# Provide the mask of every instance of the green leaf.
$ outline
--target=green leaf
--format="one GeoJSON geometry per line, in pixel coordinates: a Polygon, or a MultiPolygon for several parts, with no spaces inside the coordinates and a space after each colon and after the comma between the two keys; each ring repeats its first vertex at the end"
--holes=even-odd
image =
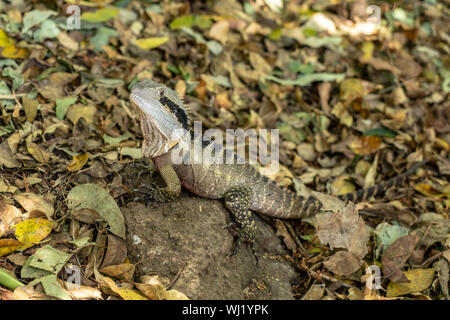
{"type": "Polygon", "coordinates": [[[37,250],[30,258],[29,257],[30,261],[29,266],[38,269],[53,273],[53,274],[57,274],[62,268],[72,255],[56,249],[49,245],[47,245],[37,250]]]}
{"type": "Polygon", "coordinates": [[[118,137],[111,137],[106,134],[103,135],[103,139],[106,144],[113,145],[118,144],[123,141],[126,140],[131,137],[131,134],[128,132],[118,137]]]}
{"type": "Polygon", "coordinates": [[[293,73],[298,73],[309,74],[314,72],[315,71],[315,67],[311,64],[303,64],[299,61],[295,60],[291,60],[288,64],[288,69],[293,73]]]}
{"type": "Polygon", "coordinates": [[[283,139],[293,142],[297,144],[305,140],[307,138],[306,137],[302,130],[298,130],[294,129],[291,125],[287,124],[283,124],[279,126],[278,125],[279,133],[283,139]]]}
{"type": "Polygon", "coordinates": [[[125,84],[124,80],[120,79],[110,78],[98,78],[94,80],[95,84],[97,87],[110,88],[117,88],[122,86],[125,84]]]}
{"type": "Polygon", "coordinates": [[[196,32],[190,28],[188,27],[184,27],[184,26],[180,28],[182,31],[190,35],[194,38],[197,43],[205,43],[206,45],[206,41],[204,38],[200,33],[196,32]]]}
{"type": "Polygon", "coordinates": [[[281,38],[282,32],[282,28],[277,28],[273,30],[272,30],[268,37],[269,37],[270,40],[275,41],[279,40],[281,38]]]}
{"type": "Polygon", "coordinates": [[[129,156],[134,159],[140,159],[143,157],[142,150],[141,148],[136,148],[124,147],[119,150],[119,153],[124,156],[129,156]]]}
{"type": "Polygon", "coordinates": [[[219,55],[222,51],[223,49],[222,45],[218,42],[214,40],[211,40],[207,42],[207,46],[210,52],[215,55],[219,55]]]}
{"type": "Polygon", "coordinates": [[[362,133],[364,134],[361,135],[366,136],[374,136],[381,137],[394,138],[397,134],[396,132],[390,129],[382,127],[378,128],[376,128],[370,129],[362,133]]]}
{"type": "Polygon", "coordinates": [[[208,76],[211,78],[216,82],[223,87],[230,88],[232,87],[232,85],[228,77],[220,75],[216,76],[208,76]]]}
{"type": "Polygon", "coordinates": [[[397,225],[391,225],[386,222],[382,222],[384,223],[379,224],[375,230],[376,237],[377,241],[377,245],[378,247],[377,251],[378,253],[382,247],[383,251],[398,239],[409,234],[409,230],[407,228],[397,225]]]}
{"type": "Polygon", "coordinates": [[[0,126],[0,136],[1,136],[14,132],[15,130],[14,126],[11,123],[5,126],[0,126]]]}
{"type": "Polygon", "coordinates": [[[85,208],[95,210],[109,225],[112,233],[124,239],[125,239],[125,224],[123,215],[113,197],[109,193],[108,191],[95,184],[82,184],[71,189],[67,197],[69,209],[81,209],[85,208]]]}
{"type": "Polygon", "coordinates": [[[84,237],[71,241],[67,241],[70,243],[74,244],[79,249],[89,245],[95,245],[95,243],[88,241],[91,239],[88,237],[84,237]]]}
{"type": "Polygon", "coordinates": [[[325,37],[308,37],[301,42],[304,45],[314,48],[327,47],[331,49],[336,48],[340,45],[342,41],[342,37],[334,37],[329,36],[325,37]]]}
{"type": "Polygon", "coordinates": [[[392,18],[397,21],[410,25],[414,25],[414,15],[412,12],[408,12],[401,8],[397,8],[393,10],[392,10],[390,14],[391,14],[392,18]]]}
{"type": "Polygon", "coordinates": [[[181,73],[179,69],[175,66],[171,64],[170,63],[167,67],[167,69],[173,73],[177,74],[177,75],[181,73]]]}
{"type": "Polygon", "coordinates": [[[61,120],[63,120],[69,107],[77,101],[78,97],[76,96],[72,97],[70,97],[59,99],[56,100],[56,117],[61,120]]]}
{"type": "Polygon", "coordinates": [[[25,13],[23,20],[23,26],[22,33],[25,33],[30,30],[33,26],[37,25],[46,20],[51,16],[53,15],[57,15],[57,12],[48,10],[41,11],[37,10],[34,10],[29,12],[25,13]]]}
{"type": "Polygon", "coordinates": [[[109,7],[105,8],[99,9],[93,12],[86,12],[81,15],[81,19],[92,23],[105,22],[115,17],[119,14],[119,9],[114,7],[109,7]]]}
{"type": "Polygon", "coordinates": [[[59,66],[49,68],[45,70],[35,78],[35,81],[39,81],[47,78],[51,74],[55,72],[64,72],[67,70],[64,66],[60,65],[57,65],[59,66]]]}
{"type": "Polygon", "coordinates": [[[18,66],[16,62],[12,59],[1,59],[0,62],[0,67],[10,66],[14,68],[18,68],[18,66]]]}
{"type": "Polygon", "coordinates": [[[45,276],[41,278],[40,278],[38,282],[42,283],[45,293],[49,296],[56,297],[62,300],[71,300],[71,298],[67,291],[60,285],[55,274],[50,274],[52,275],[45,276]]]}
{"type": "Polygon", "coordinates": [[[7,67],[3,69],[2,76],[7,77],[13,80],[12,89],[16,90],[19,87],[25,82],[21,73],[18,69],[14,69],[11,67],[7,67]]]}
{"type": "Polygon", "coordinates": [[[43,21],[39,29],[34,32],[33,37],[36,41],[40,42],[45,39],[50,38],[48,39],[56,38],[58,35],[60,31],[56,24],[56,23],[51,20],[47,20],[43,21]]]}
{"type": "Polygon", "coordinates": [[[200,28],[205,29],[209,28],[212,24],[212,21],[210,16],[206,15],[187,15],[174,19],[169,25],[170,29],[173,30],[177,30],[182,28],[183,27],[195,27],[195,26],[200,28]]]}
{"type": "Polygon", "coordinates": [[[288,86],[292,85],[305,86],[317,81],[322,82],[328,82],[336,80],[342,80],[345,78],[345,74],[322,73],[311,73],[313,74],[300,75],[296,80],[281,79],[271,76],[266,77],[266,79],[279,83],[279,84],[288,86]]]}
{"type": "Polygon", "coordinates": [[[316,36],[317,32],[315,29],[310,28],[306,28],[302,30],[302,33],[307,37],[312,37],[316,36]]]}
{"type": "Polygon", "coordinates": [[[95,35],[90,39],[90,43],[94,44],[95,51],[99,51],[103,50],[102,47],[103,46],[108,44],[110,38],[113,37],[117,37],[118,35],[117,31],[113,29],[105,27],[100,27],[97,31],[95,35]]]}

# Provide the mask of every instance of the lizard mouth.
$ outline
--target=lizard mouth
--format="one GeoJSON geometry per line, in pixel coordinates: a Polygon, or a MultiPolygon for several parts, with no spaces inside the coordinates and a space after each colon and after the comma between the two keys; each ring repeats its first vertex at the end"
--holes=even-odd
{"type": "Polygon", "coordinates": [[[164,105],[154,97],[156,91],[149,89],[145,90],[138,88],[133,88],[130,95],[130,101],[133,106],[140,115],[140,120],[141,128],[144,139],[142,146],[144,156],[152,158],[156,157],[168,152],[180,142],[183,136],[183,133],[178,132],[179,124],[173,119],[173,115],[168,112],[164,105]]]}

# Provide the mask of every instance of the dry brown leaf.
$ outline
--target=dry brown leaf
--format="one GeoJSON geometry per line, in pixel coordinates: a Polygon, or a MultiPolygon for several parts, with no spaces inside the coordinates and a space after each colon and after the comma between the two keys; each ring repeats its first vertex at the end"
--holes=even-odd
{"type": "Polygon", "coordinates": [[[125,260],[127,256],[127,249],[125,240],[121,239],[114,235],[108,233],[108,244],[105,256],[102,263],[100,268],[104,268],[108,266],[114,265],[118,265],[122,264],[125,260]]]}
{"type": "Polygon", "coordinates": [[[228,38],[228,34],[230,27],[230,23],[226,20],[221,20],[212,25],[209,31],[209,37],[218,41],[224,44],[227,42],[228,38]]]}
{"type": "Polygon", "coordinates": [[[15,168],[20,167],[21,163],[18,161],[16,155],[12,152],[8,143],[8,140],[4,140],[0,145],[0,165],[3,165],[8,168],[15,168]]]}
{"type": "Polygon", "coordinates": [[[35,99],[31,99],[25,96],[23,97],[22,98],[22,105],[23,105],[26,117],[26,120],[29,122],[33,122],[37,114],[37,108],[39,104],[39,102],[35,99]]]}
{"type": "Polygon", "coordinates": [[[318,225],[317,230],[317,234],[319,239],[322,244],[329,244],[330,248],[346,248],[350,253],[354,254],[357,258],[362,259],[367,253],[367,243],[371,234],[363,220],[359,215],[352,202],[350,203],[341,211],[343,212],[321,214],[316,216],[318,225]]]}
{"type": "Polygon", "coordinates": [[[302,300],[320,300],[323,296],[325,289],[325,285],[315,284],[311,286],[311,287],[308,291],[301,299],[302,300]]]}
{"type": "Polygon", "coordinates": [[[27,212],[38,211],[44,213],[50,220],[53,215],[54,211],[53,205],[47,202],[42,196],[31,193],[20,193],[22,194],[15,195],[14,198],[27,212]]]}
{"type": "Polygon", "coordinates": [[[324,262],[324,266],[329,270],[338,275],[347,276],[357,271],[361,265],[361,261],[356,257],[352,254],[346,251],[339,251],[332,256],[326,261],[324,262]]]}
{"type": "Polygon", "coordinates": [[[392,65],[388,62],[384,60],[377,58],[371,58],[364,61],[360,61],[363,63],[368,64],[375,68],[377,70],[385,70],[390,71],[395,74],[397,75],[400,74],[400,70],[396,67],[392,65]]]}
{"type": "Polygon", "coordinates": [[[216,95],[216,101],[215,101],[218,107],[226,109],[231,109],[232,105],[232,104],[228,97],[228,92],[225,91],[216,95]]]}
{"type": "Polygon", "coordinates": [[[119,279],[123,280],[132,281],[134,274],[135,268],[135,264],[125,263],[124,264],[116,265],[112,265],[105,267],[101,268],[99,271],[109,276],[119,279]]]}
{"type": "MultiPolygon", "coordinates": [[[[41,163],[46,164],[47,164],[50,159],[50,153],[35,143],[30,140],[32,139],[26,139],[26,144],[28,153],[32,155],[34,159],[41,163]]],[[[29,137],[31,138],[31,134],[29,137]]]]}
{"type": "Polygon", "coordinates": [[[152,300],[165,300],[167,297],[167,292],[164,286],[160,284],[150,284],[138,283],[134,283],[135,287],[143,294],[148,298],[152,300]]]}
{"type": "Polygon", "coordinates": [[[97,110],[96,105],[91,105],[75,104],[70,106],[67,112],[66,117],[75,125],[80,118],[84,118],[87,122],[88,124],[92,124],[94,121],[94,117],[97,110]]]}
{"type": "Polygon", "coordinates": [[[16,224],[20,222],[23,218],[24,217],[21,211],[17,208],[16,207],[6,203],[2,201],[0,201],[0,237],[11,227],[16,224]]]}
{"type": "Polygon", "coordinates": [[[318,90],[320,98],[320,102],[322,110],[327,114],[331,112],[331,109],[328,103],[329,97],[330,97],[331,83],[329,82],[323,82],[318,85],[318,90]]]}
{"type": "Polygon", "coordinates": [[[350,147],[355,153],[356,154],[361,155],[365,155],[370,154],[376,151],[380,148],[382,142],[381,138],[380,138],[376,136],[361,136],[351,142],[350,147]]]}
{"type": "Polygon", "coordinates": [[[398,55],[394,61],[394,64],[400,71],[401,76],[407,79],[413,79],[418,77],[421,73],[423,69],[420,64],[417,63],[411,55],[407,54],[403,51],[402,54],[398,55]]]}
{"type": "Polygon", "coordinates": [[[412,253],[415,247],[419,240],[418,236],[411,234],[402,237],[393,242],[384,252],[382,256],[383,271],[384,275],[392,281],[401,283],[409,281],[400,270],[406,262],[412,253]]]}

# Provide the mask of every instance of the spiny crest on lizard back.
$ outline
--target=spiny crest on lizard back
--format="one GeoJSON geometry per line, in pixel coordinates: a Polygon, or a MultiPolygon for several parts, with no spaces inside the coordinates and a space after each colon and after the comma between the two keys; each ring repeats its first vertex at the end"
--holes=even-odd
{"type": "Polygon", "coordinates": [[[155,157],[166,153],[183,139],[185,133],[189,132],[191,125],[191,121],[186,108],[182,100],[175,91],[161,84],[149,79],[145,79],[135,84],[131,90],[130,99],[132,104],[141,117],[141,127],[144,138],[143,149],[144,155],[148,157],[155,157]]]}

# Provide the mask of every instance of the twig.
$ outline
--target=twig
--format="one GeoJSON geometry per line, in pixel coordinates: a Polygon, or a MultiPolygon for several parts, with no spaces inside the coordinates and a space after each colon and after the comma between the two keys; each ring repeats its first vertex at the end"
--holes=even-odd
{"type": "Polygon", "coordinates": [[[172,286],[173,286],[180,276],[186,265],[186,263],[184,263],[181,267],[180,269],[172,280],[170,284],[167,286],[167,290],[170,290],[172,286]]]}
{"type": "Polygon", "coordinates": [[[335,283],[340,282],[343,287],[350,288],[355,288],[355,286],[353,286],[344,282],[341,280],[339,280],[325,274],[320,273],[313,271],[309,270],[308,273],[310,275],[314,278],[318,280],[324,279],[331,282],[335,283]]]}
{"type": "Polygon", "coordinates": [[[291,223],[284,223],[287,227],[293,238],[299,248],[300,253],[305,257],[307,258],[311,258],[310,257],[307,251],[303,246],[301,242],[296,235],[291,223]]]}

